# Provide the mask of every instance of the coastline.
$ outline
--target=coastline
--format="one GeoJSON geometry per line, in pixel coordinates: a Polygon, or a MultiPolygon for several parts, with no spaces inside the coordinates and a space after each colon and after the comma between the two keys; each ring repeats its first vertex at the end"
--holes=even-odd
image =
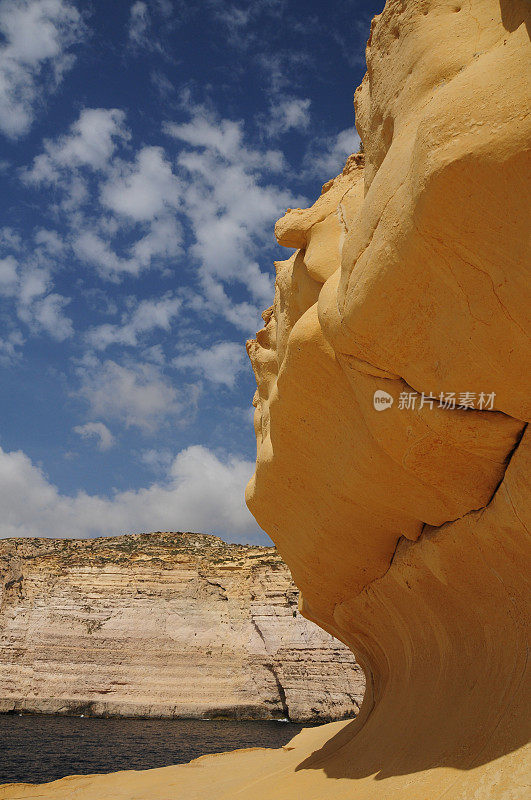
{"type": "Polygon", "coordinates": [[[13,716],[36,717],[52,717],[83,718],[113,720],[159,720],[223,722],[283,722],[313,726],[324,724],[335,721],[347,721],[355,719],[357,715],[353,712],[347,713],[339,719],[329,719],[320,715],[302,720],[296,719],[280,714],[273,714],[266,708],[257,706],[246,709],[242,707],[237,707],[230,709],[213,709],[200,714],[176,712],[160,710],[150,710],[144,713],[133,707],[129,713],[123,710],[109,708],[108,710],[93,712],[89,704],[74,706],[66,709],[59,704],[63,701],[53,700],[29,706],[26,700],[15,702],[14,707],[9,709],[2,708],[2,703],[0,699],[0,718],[13,716]],[[53,709],[55,703],[59,710],[53,709]]]}
{"type": "Polygon", "coordinates": [[[277,749],[289,743],[304,727],[300,724],[280,720],[238,721],[234,720],[114,719],[17,715],[0,717],[0,785],[27,784],[46,784],[74,775],[107,774],[127,770],[140,771],[186,764],[203,755],[238,750],[251,747],[277,749]]]}

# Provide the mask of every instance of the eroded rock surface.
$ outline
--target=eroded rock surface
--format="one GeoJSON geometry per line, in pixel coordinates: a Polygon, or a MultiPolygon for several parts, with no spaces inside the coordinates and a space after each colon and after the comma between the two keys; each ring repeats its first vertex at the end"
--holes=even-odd
{"type": "Polygon", "coordinates": [[[0,711],[24,711],[102,715],[211,717],[216,716],[264,718],[289,716],[293,720],[334,719],[355,714],[363,696],[364,676],[348,648],[302,617],[297,610],[298,591],[275,548],[230,545],[215,537],[198,534],[166,533],[83,540],[15,539],[0,541],[0,711]]]}

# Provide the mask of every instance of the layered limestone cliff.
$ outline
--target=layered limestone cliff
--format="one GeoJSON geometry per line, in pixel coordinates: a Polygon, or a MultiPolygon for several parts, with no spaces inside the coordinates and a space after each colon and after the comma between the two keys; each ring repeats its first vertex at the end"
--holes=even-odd
{"type": "Polygon", "coordinates": [[[185,533],[158,533],[85,540],[16,539],[0,540],[0,712],[16,711],[116,716],[276,718],[285,717],[295,720],[334,719],[355,714],[362,699],[365,680],[349,649],[300,615],[297,609],[298,591],[275,548],[231,545],[214,536],[185,533]]]}

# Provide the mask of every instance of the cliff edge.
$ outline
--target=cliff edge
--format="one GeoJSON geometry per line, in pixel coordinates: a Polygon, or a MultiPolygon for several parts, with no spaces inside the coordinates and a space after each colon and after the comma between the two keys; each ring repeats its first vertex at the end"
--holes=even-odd
{"type": "Polygon", "coordinates": [[[289,718],[293,720],[328,720],[355,715],[363,697],[364,677],[350,650],[306,619],[297,610],[299,593],[275,548],[228,544],[215,536],[188,533],[153,533],[87,540],[0,539],[0,711],[144,717],[174,717],[289,718]]]}

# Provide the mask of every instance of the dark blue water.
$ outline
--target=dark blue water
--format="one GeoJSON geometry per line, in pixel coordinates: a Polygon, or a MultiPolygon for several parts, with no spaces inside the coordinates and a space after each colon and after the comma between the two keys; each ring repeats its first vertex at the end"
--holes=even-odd
{"type": "Polygon", "coordinates": [[[270,721],[149,720],[0,715],[0,783],[15,782],[47,782],[72,774],[102,773],[127,769],[145,769],[186,762],[201,755],[252,746],[279,747],[288,742],[303,726],[291,723],[270,721]]]}

